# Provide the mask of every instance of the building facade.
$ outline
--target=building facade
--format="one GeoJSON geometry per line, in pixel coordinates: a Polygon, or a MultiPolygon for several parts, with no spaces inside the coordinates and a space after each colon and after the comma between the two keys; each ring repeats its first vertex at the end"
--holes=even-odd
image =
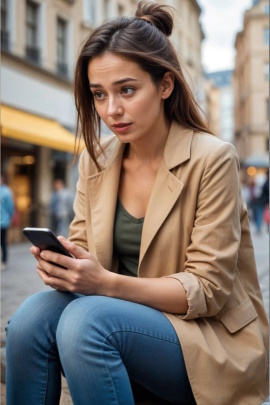
{"type": "Polygon", "coordinates": [[[206,74],[208,107],[207,105],[207,116],[210,128],[213,133],[224,141],[234,143],[234,102],[233,79],[233,70],[227,70],[225,71],[219,71],[206,74]]]}
{"type": "MultiPolygon", "coordinates": [[[[73,148],[76,123],[76,115],[73,97],[73,86],[74,66],[81,43],[92,30],[106,19],[120,15],[133,15],[140,0],[1,0],[1,134],[1,172],[7,175],[9,184],[13,190],[17,212],[15,230],[11,234],[11,240],[20,240],[21,230],[24,226],[49,226],[49,204],[52,191],[53,179],[59,177],[64,179],[69,187],[74,191],[77,178],[77,167],[69,165],[73,157],[73,148]]],[[[196,1],[185,0],[181,2],[170,0],[161,2],[175,7],[175,29],[172,39],[186,72],[186,76],[199,102],[201,97],[202,89],[201,45],[203,36],[199,20],[200,9],[196,1]]],[[[104,126],[103,133],[108,132],[104,126]]]]}
{"type": "Polygon", "coordinates": [[[269,28],[269,5],[267,0],[255,0],[253,4],[252,8],[245,13],[243,30],[237,34],[235,43],[236,53],[234,80],[235,106],[235,141],[239,154],[241,162],[246,166],[251,166],[258,169],[268,166],[269,138],[269,28]]]}
{"type": "Polygon", "coordinates": [[[59,177],[64,179],[70,187],[74,187],[76,170],[66,168],[72,158],[76,120],[72,91],[72,81],[75,55],[84,34],[84,28],[80,27],[82,19],[82,8],[80,2],[68,0],[2,0],[1,5],[1,116],[1,172],[5,174],[13,191],[17,213],[16,230],[10,234],[11,240],[20,240],[23,226],[49,226],[49,203],[52,190],[53,178],[59,177]]]}
{"type": "Polygon", "coordinates": [[[196,0],[174,0],[168,1],[159,0],[158,3],[163,4],[167,3],[169,5],[173,7],[174,19],[174,31],[171,40],[176,50],[183,68],[186,79],[190,86],[192,91],[195,96],[198,103],[202,106],[204,98],[204,84],[202,64],[201,51],[202,42],[204,38],[204,36],[200,22],[201,9],[196,0]]]}

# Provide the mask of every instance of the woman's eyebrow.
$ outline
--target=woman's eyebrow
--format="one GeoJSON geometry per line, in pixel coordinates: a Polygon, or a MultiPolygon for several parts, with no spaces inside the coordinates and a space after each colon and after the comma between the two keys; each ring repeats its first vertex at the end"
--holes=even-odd
{"type": "MultiPolygon", "coordinates": [[[[114,82],[111,84],[115,85],[124,84],[122,83],[133,81],[133,82],[136,81],[140,81],[137,79],[132,78],[126,77],[128,78],[124,78],[114,82]]],[[[91,83],[89,84],[90,88],[99,88],[104,87],[101,84],[91,83]]]]}

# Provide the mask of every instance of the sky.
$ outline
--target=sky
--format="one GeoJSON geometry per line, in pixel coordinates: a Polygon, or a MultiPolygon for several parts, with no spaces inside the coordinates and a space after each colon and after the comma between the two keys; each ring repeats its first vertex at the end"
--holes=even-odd
{"type": "Polygon", "coordinates": [[[234,45],[237,32],[241,31],[243,28],[243,23],[244,11],[252,7],[252,0],[197,0],[202,10],[201,17],[201,23],[205,38],[202,44],[202,61],[205,72],[209,73],[217,71],[234,69],[234,62],[235,52],[234,45]]]}

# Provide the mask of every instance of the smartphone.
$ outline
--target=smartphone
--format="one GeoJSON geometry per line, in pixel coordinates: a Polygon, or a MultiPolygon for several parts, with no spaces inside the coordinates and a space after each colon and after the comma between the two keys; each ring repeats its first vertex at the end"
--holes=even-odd
{"type": "MultiPolygon", "coordinates": [[[[55,235],[50,229],[46,228],[35,228],[27,227],[23,229],[23,233],[33,245],[37,247],[41,250],[48,250],[65,255],[69,257],[73,257],[60,242],[55,235]]],[[[52,263],[60,267],[66,268],[58,264],[52,263]]]]}

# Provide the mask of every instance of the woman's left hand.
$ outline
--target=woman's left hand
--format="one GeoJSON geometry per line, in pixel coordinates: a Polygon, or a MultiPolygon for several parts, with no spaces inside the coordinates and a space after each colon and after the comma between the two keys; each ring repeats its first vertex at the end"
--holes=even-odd
{"type": "Polygon", "coordinates": [[[110,272],[104,269],[95,257],[91,254],[75,244],[60,236],[58,238],[63,245],[75,258],[72,258],[47,250],[42,251],[38,259],[37,267],[39,275],[45,284],[57,290],[74,292],[86,295],[101,294],[101,289],[106,282],[106,278],[109,276],[110,272]],[[62,266],[67,267],[64,269],[49,262],[53,262],[62,266]]]}

